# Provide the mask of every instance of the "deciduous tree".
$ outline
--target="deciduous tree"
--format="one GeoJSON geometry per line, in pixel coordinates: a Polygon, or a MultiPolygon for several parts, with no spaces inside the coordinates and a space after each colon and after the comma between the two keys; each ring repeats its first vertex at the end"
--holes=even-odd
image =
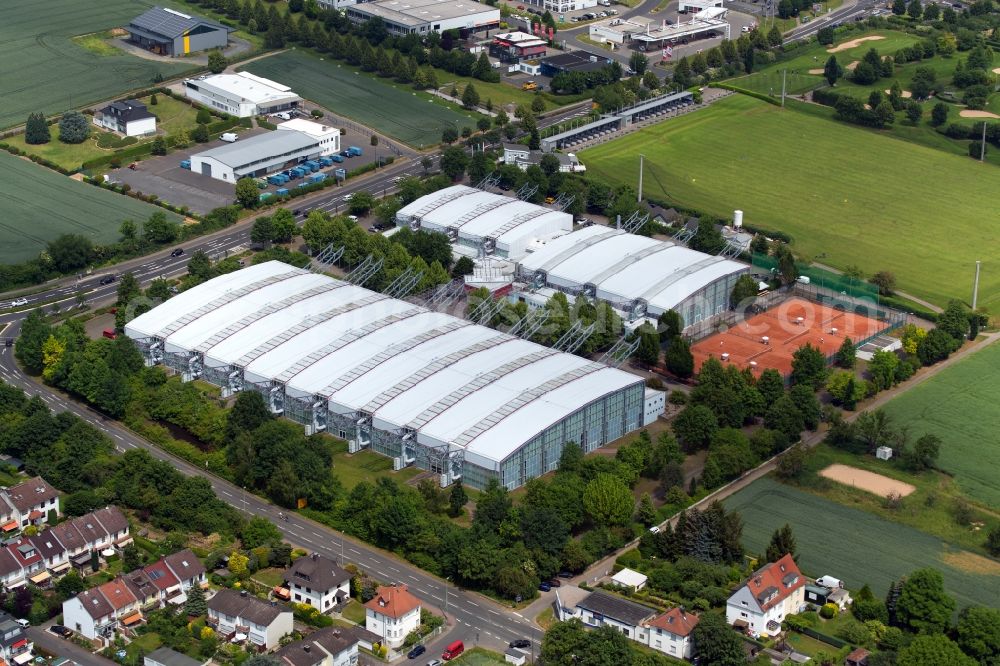
{"type": "Polygon", "coordinates": [[[900,625],[917,633],[928,634],[941,633],[947,629],[956,605],[955,600],[945,592],[943,578],[940,572],[932,568],[924,568],[913,572],[904,583],[896,607],[896,615],[900,625]]]}
{"type": "Polygon", "coordinates": [[[583,504],[588,514],[596,525],[611,526],[628,524],[633,514],[634,501],[630,489],[617,475],[601,473],[587,484],[583,497],[583,504]]]}

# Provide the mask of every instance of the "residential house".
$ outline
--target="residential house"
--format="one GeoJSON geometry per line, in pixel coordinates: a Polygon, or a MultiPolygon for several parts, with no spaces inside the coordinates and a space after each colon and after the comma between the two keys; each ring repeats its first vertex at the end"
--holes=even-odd
{"type": "Polygon", "coordinates": [[[401,646],[406,636],[420,626],[421,604],[419,599],[409,592],[406,585],[400,584],[395,586],[379,586],[373,598],[366,603],[366,629],[383,638],[384,643],[393,648],[401,646]]]}
{"type": "Polygon", "coordinates": [[[287,644],[274,654],[281,666],[354,666],[359,660],[359,646],[362,642],[362,635],[368,632],[360,628],[326,627],[310,634],[302,640],[287,644]]]}
{"type": "Polygon", "coordinates": [[[116,619],[114,609],[97,587],[83,591],[78,595],[63,602],[63,624],[72,630],[89,639],[93,639],[110,636],[113,632],[116,619]]]}
{"type": "Polygon", "coordinates": [[[688,613],[682,608],[675,608],[659,615],[647,623],[648,646],[656,650],[676,658],[691,659],[693,652],[693,642],[691,634],[701,618],[695,613],[688,613]]]}
{"type": "Polygon", "coordinates": [[[642,589],[647,584],[647,576],[636,571],[627,568],[623,568],[612,577],[612,582],[616,585],[630,590],[634,592],[642,589]]]}
{"type": "Polygon", "coordinates": [[[155,585],[145,571],[141,568],[123,575],[123,580],[137,600],[140,610],[146,610],[161,607],[161,597],[159,588],[155,585]]]}
{"type": "Polygon", "coordinates": [[[7,587],[10,588],[22,585],[29,581],[36,585],[44,585],[50,577],[45,569],[42,557],[32,542],[25,536],[14,542],[6,545],[6,549],[13,555],[21,570],[20,576],[16,577],[7,587]]]}
{"type": "Polygon", "coordinates": [[[630,639],[648,645],[648,631],[646,625],[654,619],[658,613],[655,609],[631,601],[602,590],[596,590],[577,604],[580,619],[587,625],[592,627],[609,626],[620,632],[630,639]]]}
{"type": "Polygon", "coordinates": [[[0,611],[0,657],[9,664],[23,665],[31,661],[33,657],[32,652],[33,644],[22,626],[8,613],[0,611]]]}
{"type": "Polygon", "coordinates": [[[17,581],[23,581],[23,570],[19,561],[10,551],[8,548],[0,548],[0,583],[6,589],[13,587],[17,581]]]}
{"type": "Polygon", "coordinates": [[[556,619],[560,621],[568,621],[574,618],[580,617],[580,609],[576,606],[591,593],[574,585],[564,585],[554,589],[554,593],[555,600],[553,604],[555,612],[556,619]]]}
{"type": "Polygon", "coordinates": [[[183,594],[180,582],[167,566],[163,558],[149,565],[145,566],[142,570],[148,579],[157,589],[159,603],[164,603],[183,594]]]}
{"type": "Polygon", "coordinates": [[[71,566],[66,558],[66,550],[55,534],[55,530],[49,529],[27,538],[35,547],[42,559],[43,567],[50,572],[57,574],[67,571],[71,566]]]}
{"type": "Polygon", "coordinates": [[[193,659],[186,655],[165,647],[161,647],[144,656],[143,666],[203,666],[211,661],[201,661],[193,659]]]}
{"type": "Polygon", "coordinates": [[[65,561],[69,562],[71,566],[81,570],[91,566],[91,550],[88,546],[87,542],[76,526],[79,518],[55,526],[48,531],[61,543],[65,550],[65,561]]]}
{"type": "Polygon", "coordinates": [[[155,134],[156,130],[156,117],[147,109],[146,105],[135,100],[114,101],[94,114],[93,124],[127,136],[143,136],[155,134]]]}
{"type": "Polygon", "coordinates": [[[752,636],[774,636],[781,632],[781,623],[787,615],[800,612],[805,606],[805,579],[789,553],[775,562],[766,564],[753,573],[747,583],[727,600],[727,623],[744,630],[752,636]]]}
{"type": "Polygon", "coordinates": [[[330,611],[350,598],[350,584],[351,574],[337,566],[335,562],[314,552],[311,556],[298,558],[284,574],[283,578],[288,588],[291,601],[308,604],[325,613],[330,611]]]}
{"type": "Polygon", "coordinates": [[[203,587],[206,582],[206,568],[190,549],[185,549],[162,558],[166,565],[180,583],[181,589],[185,593],[193,584],[203,587]]]}
{"type": "Polygon", "coordinates": [[[558,159],[559,163],[558,171],[564,173],[586,171],[586,167],[580,162],[575,154],[571,153],[545,152],[538,150],[532,150],[522,144],[513,144],[503,143],[504,155],[502,159],[503,163],[509,165],[514,165],[524,171],[533,165],[540,165],[544,155],[552,155],[558,159]]]}
{"type": "Polygon", "coordinates": [[[817,606],[822,606],[828,603],[834,604],[842,611],[847,610],[853,600],[848,591],[842,587],[832,588],[817,584],[806,584],[804,588],[804,600],[809,604],[817,606]]]}
{"type": "Polygon", "coordinates": [[[133,542],[128,519],[117,506],[108,506],[87,515],[92,515],[103,528],[107,534],[107,539],[102,541],[102,547],[111,547],[119,549],[133,542]]]}
{"type": "Polygon", "coordinates": [[[847,655],[844,662],[845,666],[867,666],[870,653],[869,651],[860,647],[854,650],[847,655]]]}
{"type": "Polygon", "coordinates": [[[238,592],[223,588],[208,601],[208,621],[217,627],[217,632],[223,640],[246,640],[260,648],[269,650],[278,645],[281,638],[293,631],[293,614],[288,608],[275,602],[268,602],[248,594],[245,590],[238,592]]]}
{"type": "Polygon", "coordinates": [[[115,618],[120,624],[122,628],[132,627],[141,622],[142,618],[139,601],[122,577],[118,577],[113,580],[103,584],[97,588],[113,609],[115,618]]]}
{"type": "Polygon", "coordinates": [[[16,522],[16,528],[22,529],[30,524],[39,525],[48,521],[48,512],[54,509],[59,516],[59,492],[40,477],[34,477],[19,484],[0,490],[0,498],[6,509],[0,509],[0,513],[4,513],[4,525],[5,531],[11,522],[16,522]]]}

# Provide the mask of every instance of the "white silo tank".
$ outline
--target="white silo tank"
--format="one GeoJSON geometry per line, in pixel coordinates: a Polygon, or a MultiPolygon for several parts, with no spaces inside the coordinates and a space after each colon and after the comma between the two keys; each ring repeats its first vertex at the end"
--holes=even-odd
{"type": "Polygon", "coordinates": [[[738,229],[742,227],[743,219],[743,210],[734,210],[734,214],[733,223],[734,228],[738,229]]]}

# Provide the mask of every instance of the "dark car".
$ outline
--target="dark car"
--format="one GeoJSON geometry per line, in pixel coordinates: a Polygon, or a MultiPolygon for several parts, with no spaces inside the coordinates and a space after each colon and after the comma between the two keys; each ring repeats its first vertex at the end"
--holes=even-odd
{"type": "Polygon", "coordinates": [[[295,209],[293,212],[293,216],[297,216],[296,217],[302,214],[302,210],[300,209],[295,209]]]}
{"type": "Polygon", "coordinates": [[[172,257],[176,257],[180,256],[184,254],[184,250],[181,248],[176,248],[171,252],[170,256],[172,257]]]}
{"type": "Polygon", "coordinates": [[[100,285],[107,285],[113,283],[116,279],[114,275],[108,275],[101,278],[99,282],[100,285]]]}
{"type": "Polygon", "coordinates": [[[531,642],[526,639],[519,639],[510,642],[509,645],[510,648],[528,648],[531,646],[531,642]]]}
{"type": "Polygon", "coordinates": [[[558,580],[558,578],[556,578],[549,581],[548,582],[549,585],[556,588],[561,587],[561,581],[558,580]]]}
{"type": "Polygon", "coordinates": [[[541,582],[538,589],[542,592],[547,592],[551,590],[551,585],[547,582],[541,582]]]}
{"type": "Polygon", "coordinates": [[[73,635],[73,631],[64,626],[60,625],[52,625],[49,629],[51,632],[62,637],[67,638],[73,635]]]}
{"type": "Polygon", "coordinates": [[[568,579],[573,577],[572,573],[568,571],[562,571],[558,573],[558,577],[561,578],[568,579]]]}
{"type": "Polygon", "coordinates": [[[414,659],[418,657],[426,652],[426,648],[422,645],[415,645],[407,654],[407,659],[414,659]]]}

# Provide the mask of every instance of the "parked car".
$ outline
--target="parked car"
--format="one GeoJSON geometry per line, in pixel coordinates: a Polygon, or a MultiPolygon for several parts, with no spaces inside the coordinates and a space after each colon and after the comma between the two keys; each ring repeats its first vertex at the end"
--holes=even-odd
{"type": "Polygon", "coordinates": [[[27,305],[28,303],[27,299],[23,297],[15,299],[11,302],[11,307],[22,307],[27,305]]]}
{"type": "Polygon", "coordinates": [[[407,654],[407,659],[414,659],[419,656],[426,652],[426,648],[422,645],[415,645],[407,654]]]}
{"type": "Polygon", "coordinates": [[[71,637],[73,635],[73,631],[66,627],[61,625],[53,625],[48,628],[52,633],[65,638],[71,637]]]}
{"type": "Polygon", "coordinates": [[[102,285],[107,285],[113,283],[116,279],[114,275],[106,275],[100,279],[99,284],[102,285]]]}
{"type": "Polygon", "coordinates": [[[557,579],[559,578],[556,578],[549,580],[548,583],[550,587],[554,587],[556,588],[561,587],[561,581],[557,579]]]}
{"type": "Polygon", "coordinates": [[[184,252],[183,248],[176,248],[171,252],[170,256],[173,257],[178,257],[184,254],[184,252]]]}
{"type": "Polygon", "coordinates": [[[547,582],[542,582],[539,586],[539,591],[543,592],[547,592],[551,590],[551,585],[547,582]]]}
{"type": "Polygon", "coordinates": [[[558,578],[568,579],[573,577],[572,573],[568,571],[562,571],[558,573],[558,578]]]}
{"type": "Polygon", "coordinates": [[[509,645],[510,648],[528,648],[531,646],[531,642],[526,639],[519,639],[510,642],[509,645]]]}
{"type": "Polygon", "coordinates": [[[443,662],[441,660],[437,659],[433,659],[428,662],[426,666],[442,666],[443,662]]]}
{"type": "Polygon", "coordinates": [[[26,619],[20,618],[22,619],[17,619],[17,623],[23,628],[26,628],[30,626],[30,622],[26,619]]]}

